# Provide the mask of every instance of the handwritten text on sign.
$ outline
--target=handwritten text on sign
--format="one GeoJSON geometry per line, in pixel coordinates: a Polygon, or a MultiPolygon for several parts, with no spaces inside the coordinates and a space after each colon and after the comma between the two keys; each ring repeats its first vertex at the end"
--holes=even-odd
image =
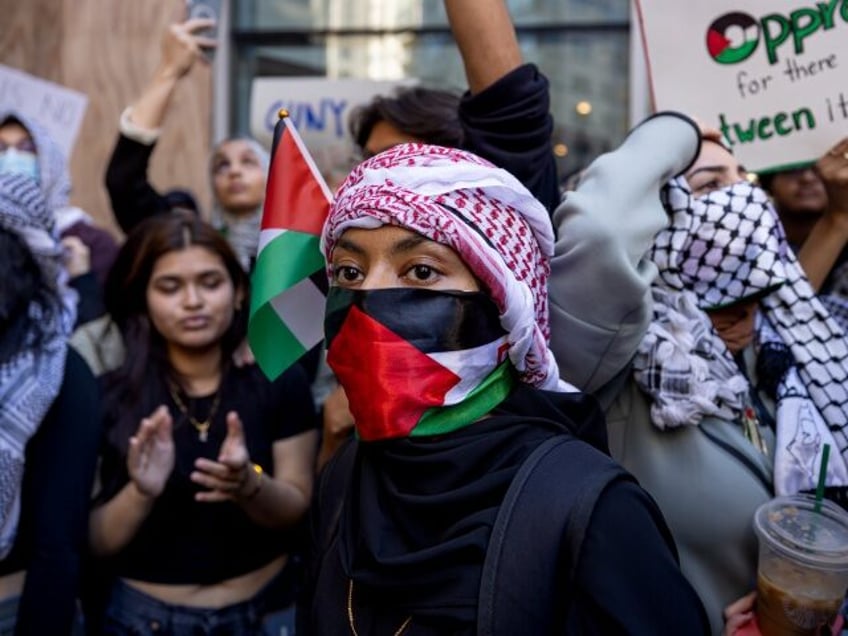
{"type": "Polygon", "coordinates": [[[720,0],[703,3],[685,3],[663,0],[638,0],[656,108],[681,110],[719,128],[744,163],[754,170],[774,169],[813,161],[848,133],[848,0],[809,2],[794,0],[748,0],[744,3],[720,0]]]}
{"type": "Polygon", "coordinates": [[[66,157],[70,157],[89,99],[84,94],[0,64],[0,111],[13,110],[24,113],[44,127],[61,147],[66,157]]]}

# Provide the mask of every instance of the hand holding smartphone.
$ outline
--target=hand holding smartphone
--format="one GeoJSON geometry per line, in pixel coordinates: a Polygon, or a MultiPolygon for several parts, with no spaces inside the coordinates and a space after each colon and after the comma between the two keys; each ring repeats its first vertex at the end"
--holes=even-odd
{"type": "MultiPolygon", "coordinates": [[[[215,25],[207,29],[197,31],[196,35],[218,40],[218,26],[220,18],[221,4],[222,0],[186,0],[188,19],[207,19],[215,21],[215,25]]],[[[215,48],[211,47],[204,47],[203,51],[207,59],[211,61],[214,55],[215,48]]]]}

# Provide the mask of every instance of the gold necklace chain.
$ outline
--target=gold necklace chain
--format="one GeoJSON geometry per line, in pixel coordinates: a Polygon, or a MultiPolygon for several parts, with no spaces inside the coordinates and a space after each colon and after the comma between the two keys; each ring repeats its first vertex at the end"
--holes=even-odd
{"type": "MultiPolygon", "coordinates": [[[[349,626],[353,636],[359,636],[355,626],[353,607],[353,590],[354,584],[352,579],[349,579],[347,603],[347,610],[349,626]]],[[[410,624],[412,617],[410,614],[394,633],[393,636],[401,636],[410,624]]]]}
{"type": "Polygon", "coordinates": [[[198,431],[198,437],[201,442],[206,442],[208,438],[208,432],[219,405],[220,401],[220,387],[216,392],[211,406],[206,419],[202,421],[200,421],[190,414],[188,408],[179,396],[179,390],[175,384],[169,381],[168,383],[170,395],[178,408],[189,421],[192,426],[198,431]]]}

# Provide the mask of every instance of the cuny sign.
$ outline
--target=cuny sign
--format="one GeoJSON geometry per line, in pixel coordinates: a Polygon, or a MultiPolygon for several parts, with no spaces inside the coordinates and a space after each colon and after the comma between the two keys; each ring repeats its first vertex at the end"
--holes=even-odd
{"type": "Polygon", "coordinates": [[[289,113],[290,117],[328,182],[342,178],[349,168],[353,148],[347,130],[347,122],[353,108],[368,101],[377,94],[389,94],[397,87],[413,82],[377,81],[353,79],[333,79],[310,77],[282,77],[278,78],[259,78],[253,81],[251,99],[251,135],[270,147],[279,110],[284,107],[289,113]]]}
{"type": "Polygon", "coordinates": [[[682,3],[671,0],[636,0],[644,37],[655,109],[680,109],[720,129],[739,157],[751,170],[777,169],[813,161],[848,132],[848,0],[830,0],[814,3],[791,0],[747,0],[742,8],[737,1],[714,0],[709,3],[682,3]]]}

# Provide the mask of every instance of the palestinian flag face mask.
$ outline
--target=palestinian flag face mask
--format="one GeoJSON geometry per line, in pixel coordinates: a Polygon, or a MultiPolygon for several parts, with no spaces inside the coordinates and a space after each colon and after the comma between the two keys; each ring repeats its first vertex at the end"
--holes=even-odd
{"type": "Polygon", "coordinates": [[[506,332],[501,326],[497,308],[487,294],[480,292],[460,292],[402,288],[355,290],[333,287],[328,294],[325,327],[328,349],[328,363],[346,392],[359,437],[366,441],[445,434],[472,423],[490,411],[506,397],[514,383],[512,367],[508,361],[506,332]]]}

